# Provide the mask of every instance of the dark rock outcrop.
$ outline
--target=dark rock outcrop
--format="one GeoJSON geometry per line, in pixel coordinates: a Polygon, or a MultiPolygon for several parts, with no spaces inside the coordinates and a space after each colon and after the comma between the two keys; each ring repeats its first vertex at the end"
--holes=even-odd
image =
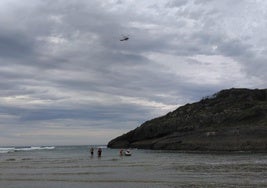
{"type": "Polygon", "coordinates": [[[227,90],[223,90],[210,97],[207,97],[196,103],[191,104],[187,104],[161,117],[150,120],[133,130],[108,142],[108,147],[113,148],[126,148],[130,147],[134,148],[153,149],[189,150],[210,151],[236,151],[240,150],[247,151],[267,151],[267,89],[257,89],[253,90],[247,89],[231,89],[227,90]]]}

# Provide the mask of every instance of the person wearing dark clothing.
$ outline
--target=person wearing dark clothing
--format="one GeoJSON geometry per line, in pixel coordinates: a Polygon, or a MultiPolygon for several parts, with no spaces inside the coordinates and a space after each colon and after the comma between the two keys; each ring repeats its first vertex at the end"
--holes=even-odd
{"type": "Polygon", "coordinates": [[[98,157],[101,157],[102,153],[102,149],[100,147],[98,150],[98,157]]]}
{"type": "Polygon", "coordinates": [[[92,146],[90,149],[91,156],[95,155],[94,154],[94,148],[92,146]]]}
{"type": "Polygon", "coordinates": [[[120,152],[120,156],[123,156],[123,149],[121,149],[120,152]]]}

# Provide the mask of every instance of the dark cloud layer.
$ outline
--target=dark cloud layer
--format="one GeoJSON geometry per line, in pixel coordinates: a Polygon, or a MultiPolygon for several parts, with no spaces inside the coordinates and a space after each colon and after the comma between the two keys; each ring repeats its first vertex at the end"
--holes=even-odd
{"type": "Polygon", "coordinates": [[[149,119],[166,113],[184,104],[197,101],[222,89],[234,87],[266,88],[266,39],[265,35],[267,15],[265,9],[267,5],[265,1],[252,2],[248,0],[240,2],[200,0],[138,1],[85,1],[73,1],[53,0],[21,2],[17,0],[7,1],[0,1],[0,125],[1,129],[0,140],[3,145],[15,144],[18,142],[27,144],[36,143],[37,136],[39,136],[38,144],[70,144],[67,139],[75,138],[75,144],[85,144],[93,142],[105,143],[113,137],[134,128],[149,119]],[[123,42],[119,40],[124,35],[129,35],[130,40],[123,42]]]}

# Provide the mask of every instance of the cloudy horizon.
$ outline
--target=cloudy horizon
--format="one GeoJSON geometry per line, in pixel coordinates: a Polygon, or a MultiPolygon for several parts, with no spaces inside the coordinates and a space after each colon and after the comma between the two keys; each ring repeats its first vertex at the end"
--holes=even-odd
{"type": "Polygon", "coordinates": [[[267,38],[265,32],[267,28],[267,2],[262,0],[224,1],[196,0],[170,0],[166,1],[154,0],[141,1],[125,0],[88,1],[54,0],[29,0],[25,2],[17,0],[1,0],[0,5],[0,105],[0,146],[9,145],[38,145],[105,144],[111,139],[137,127],[145,121],[165,114],[185,104],[198,101],[202,98],[227,88],[266,88],[267,73],[267,38]],[[119,41],[125,35],[130,36],[128,41],[119,41]]]}

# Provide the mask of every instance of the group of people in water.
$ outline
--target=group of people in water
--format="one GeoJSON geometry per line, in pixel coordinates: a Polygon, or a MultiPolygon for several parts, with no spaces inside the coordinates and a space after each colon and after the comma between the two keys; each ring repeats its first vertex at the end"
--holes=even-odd
{"type": "MultiPolygon", "coordinates": [[[[123,151],[125,150],[121,149],[119,153],[121,157],[122,156],[124,155],[127,156],[131,156],[131,154],[130,150],[123,151]]],[[[98,157],[101,157],[102,153],[102,149],[100,148],[98,148],[97,153],[98,157]]],[[[94,147],[91,147],[90,149],[91,157],[95,156],[94,155],[94,147]]]]}
{"type": "MultiPolygon", "coordinates": [[[[100,148],[99,147],[97,153],[99,158],[100,156],[101,158],[102,153],[102,149],[100,148]]],[[[92,146],[90,149],[91,156],[95,155],[94,154],[94,148],[92,146]]]]}

